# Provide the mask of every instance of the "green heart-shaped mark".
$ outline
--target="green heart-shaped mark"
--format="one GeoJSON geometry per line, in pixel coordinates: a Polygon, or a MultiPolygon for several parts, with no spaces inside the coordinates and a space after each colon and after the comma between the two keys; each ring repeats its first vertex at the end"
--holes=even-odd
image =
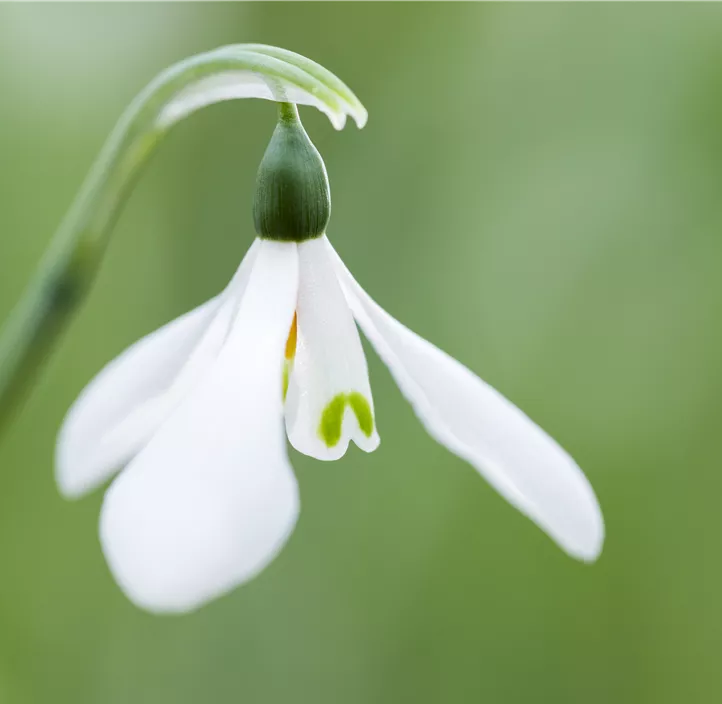
{"type": "Polygon", "coordinates": [[[374,425],[373,416],[369,402],[361,393],[355,391],[348,393],[339,393],[329,402],[322,413],[318,431],[319,435],[328,448],[334,447],[341,439],[343,419],[347,403],[351,408],[357,419],[361,431],[369,438],[372,434],[374,425]]]}

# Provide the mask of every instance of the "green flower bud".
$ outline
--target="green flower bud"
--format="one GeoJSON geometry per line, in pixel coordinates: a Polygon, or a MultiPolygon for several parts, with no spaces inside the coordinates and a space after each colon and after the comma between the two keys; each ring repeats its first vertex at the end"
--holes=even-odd
{"type": "Polygon", "coordinates": [[[256,233],[262,238],[299,242],[320,236],[325,232],[330,216],[331,205],[329,184],[324,163],[318,151],[310,140],[301,123],[295,104],[281,103],[279,121],[258,170],[253,210],[256,233]]]}

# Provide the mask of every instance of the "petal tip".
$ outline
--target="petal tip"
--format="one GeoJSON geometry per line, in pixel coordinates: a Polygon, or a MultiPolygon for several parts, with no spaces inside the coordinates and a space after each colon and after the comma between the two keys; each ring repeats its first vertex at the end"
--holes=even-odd
{"type": "Polygon", "coordinates": [[[564,540],[557,538],[558,544],[572,557],[582,562],[589,564],[596,562],[602,552],[605,540],[605,530],[604,519],[595,499],[593,504],[589,507],[586,518],[585,525],[577,529],[574,534],[564,536],[564,540]]]}
{"type": "Polygon", "coordinates": [[[380,435],[375,431],[370,438],[364,438],[362,440],[356,436],[353,437],[354,442],[359,449],[366,453],[372,453],[380,446],[380,435]]]}
{"type": "Polygon", "coordinates": [[[55,475],[56,485],[60,494],[63,499],[71,501],[77,500],[83,497],[88,491],[86,487],[80,483],[74,482],[68,478],[66,473],[61,473],[56,471],[55,475]]]}
{"type": "Polygon", "coordinates": [[[76,465],[70,460],[67,444],[64,440],[62,431],[56,447],[55,458],[55,467],[54,476],[57,488],[62,497],[67,500],[75,500],[80,498],[87,493],[92,487],[83,477],[83,473],[79,471],[76,465]]]}
{"type": "Polygon", "coordinates": [[[192,505],[185,501],[178,502],[179,495],[170,486],[161,504],[145,500],[152,491],[142,478],[125,470],[106,492],[99,521],[99,538],[110,572],[128,599],[139,608],[155,614],[180,614],[192,612],[254,578],[275,559],[292,534],[300,511],[300,501],[297,483],[287,479],[276,484],[273,504],[254,512],[253,506],[240,507],[242,514],[255,520],[237,523],[222,504],[220,494],[214,491],[204,495],[202,487],[184,493],[187,498],[200,501],[202,510],[191,513],[192,505]],[[264,517],[270,522],[263,526],[264,517]]]}
{"type": "Polygon", "coordinates": [[[57,488],[62,497],[67,500],[78,500],[91,492],[104,482],[107,477],[108,472],[100,473],[95,471],[92,459],[77,451],[77,443],[71,442],[68,438],[68,433],[61,430],[56,447],[54,465],[55,465],[54,476],[57,488]]]}
{"type": "Polygon", "coordinates": [[[605,540],[605,532],[603,520],[600,513],[599,522],[599,526],[594,540],[590,542],[588,548],[581,557],[581,560],[586,563],[592,563],[596,562],[602,553],[605,540]]]}

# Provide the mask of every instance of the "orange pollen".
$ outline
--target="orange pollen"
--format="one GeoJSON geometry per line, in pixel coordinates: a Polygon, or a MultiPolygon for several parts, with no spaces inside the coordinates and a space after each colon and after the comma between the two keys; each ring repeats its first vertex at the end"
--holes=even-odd
{"type": "Polygon", "coordinates": [[[285,349],[285,358],[288,360],[292,360],[295,355],[297,340],[297,316],[295,312],[286,344],[285,349]]]}

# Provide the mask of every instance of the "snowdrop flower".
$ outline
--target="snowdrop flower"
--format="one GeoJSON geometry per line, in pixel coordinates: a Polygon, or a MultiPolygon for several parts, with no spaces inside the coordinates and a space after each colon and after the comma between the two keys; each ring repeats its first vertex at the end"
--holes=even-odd
{"type": "Polygon", "coordinates": [[[295,106],[283,104],[279,122],[259,170],[254,216],[258,236],[223,293],[136,343],[107,366],[84,391],[67,416],[57,443],[57,478],[64,494],[78,497],[122,469],[106,493],[100,521],[101,542],[110,567],[123,590],[136,604],[154,611],[189,611],[253,577],[274,558],[294,528],[299,511],[299,490],[287,455],[284,431],[294,449],[323,461],[342,458],[351,440],[366,453],[379,447],[375,408],[356,322],[392,373],[400,389],[432,437],[472,465],[504,497],[548,533],[570,556],[594,561],[604,540],[601,513],[589,483],[569,455],[515,406],[454,359],[408,329],[378,306],[354,279],[325,236],[330,213],[329,186],[323,161],[301,126],[295,106]]]}
{"type": "MultiPolygon", "coordinates": [[[[363,127],[367,113],[349,90],[329,72],[305,58],[273,47],[241,44],[200,55],[167,70],[132,105],[91,175],[87,193],[120,192],[124,182],[106,175],[114,170],[129,179],[134,171],[124,159],[138,159],[167,127],[210,102],[241,97],[262,97],[279,103],[279,121],[259,169],[254,205],[256,238],[227,287],[216,297],[135,343],[99,373],[70,409],[59,434],[56,451],[56,477],[63,495],[79,498],[117,474],[106,493],[100,517],[100,538],[110,569],[126,595],[139,606],[157,612],[189,611],[251,579],[277,555],[295,526],[299,511],[299,489],[288,459],[286,438],[297,451],[321,460],[339,460],[352,442],[368,453],[379,446],[376,412],[357,325],[370,341],[429,434],[476,469],[506,499],[551,536],[569,555],[588,562],[598,557],[604,538],[603,518],[590,484],[570,456],[515,406],[461,364],[392,318],[360,287],[325,236],[330,215],[330,191],[324,163],[302,127],[295,103],[315,105],[340,129],[349,114],[363,127]]],[[[56,319],[26,316],[25,311],[58,311],[44,304],[49,281],[74,281],[83,270],[59,268],[52,258],[19,310],[4,349],[16,349],[18,340],[38,347],[44,339],[24,331],[57,327],[56,319]]],[[[63,258],[71,265],[88,261],[87,254],[102,238],[84,224],[93,221],[104,237],[109,226],[103,199],[82,196],[58,238],[86,254],[83,259],[63,258]]],[[[11,379],[26,357],[8,355],[5,379],[11,379]]]]}

